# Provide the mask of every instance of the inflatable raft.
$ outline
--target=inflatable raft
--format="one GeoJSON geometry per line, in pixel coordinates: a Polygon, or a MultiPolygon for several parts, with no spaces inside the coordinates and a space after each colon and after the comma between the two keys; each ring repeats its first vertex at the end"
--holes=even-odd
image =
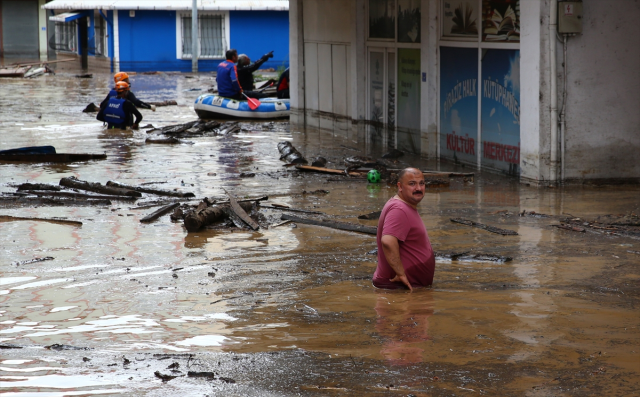
{"type": "Polygon", "coordinates": [[[199,117],[203,119],[228,118],[255,119],[268,119],[288,117],[290,112],[290,99],[266,98],[259,99],[261,105],[255,110],[251,110],[247,101],[240,101],[218,96],[214,94],[203,94],[195,100],[194,108],[199,117]]]}

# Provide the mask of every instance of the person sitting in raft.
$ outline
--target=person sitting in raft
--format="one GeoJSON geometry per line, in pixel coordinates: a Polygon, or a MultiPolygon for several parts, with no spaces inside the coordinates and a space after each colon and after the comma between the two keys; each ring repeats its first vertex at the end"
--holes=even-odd
{"type": "Polygon", "coordinates": [[[123,129],[130,127],[135,130],[139,129],[139,124],[143,117],[132,102],[127,99],[129,88],[128,83],[122,81],[115,84],[116,88],[117,96],[109,99],[101,104],[100,110],[96,118],[108,124],[108,129],[112,129],[116,128],[123,129]],[[132,119],[135,115],[135,121],[132,119]]]}
{"type": "Polygon", "coordinates": [[[289,78],[289,68],[287,68],[282,74],[279,79],[277,85],[277,98],[282,99],[290,99],[289,78]]]}
{"type": "MultiPolygon", "coordinates": [[[[156,110],[156,106],[144,102],[140,100],[129,90],[128,95],[126,99],[133,103],[137,108],[149,109],[155,112],[156,110]]],[[[128,74],[124,72],[119,72],[114,75],[114,80],[115,84],[122,81],[127,83],[131,87],[128,74]]],[[[118,96],[115,87],[109,93],[105,99],[101,104],[106,102],[109,98],[118,96]]]]}
{"type": "Polygon", "coordinates": [[[226,61],[221,62],[218,66],[216,79],[218,87],[218,95],[222,97],[239,100],[244,99],[243,90],[239,82],[238,74],[236,64],[238,60],[238,55],[236,49],[231,49],[226,52],[226,61]]]}
{"type": "Polygon", "coordinates": [[[386,203],[380,216],[377,230],[378,262],[373,278],[373,285],[378,288],[392,289],[405,288],[412,289],[419,286],[430,286],[433,281],[435,266],[435,259],[426,228],[417,210],[417,206],[423,198],[425,193],[425,182],[422,172],[415,168],[406,168],[398,173],[397,194],[386,203]]]}
{"type": "Polygon", "coordinates": [[[268,95],[255,91],[253,72],[259,69],[268,59],[273,58],[273,51],[272,51],[262,56],[257,62],[252,63],[249,57],[245,54],[239,55],[237,65],[238,77],[240,84],[245,94],[249,97],[258,99],[267,97],[268,95]]]}

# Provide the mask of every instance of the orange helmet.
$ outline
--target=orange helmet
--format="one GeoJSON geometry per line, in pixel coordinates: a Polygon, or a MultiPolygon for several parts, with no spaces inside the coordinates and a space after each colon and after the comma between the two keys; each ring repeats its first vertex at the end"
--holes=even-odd
{"type": "Polygon", "coordinates": [[[117,82],[115,88],[117,92],[123,92],[129,90],[129,84],[123,81],[119,81],[121,82],[117,82]]]}
{"type": "Polygon", "coordinates": [[[124,80],[129,78],[128,74],[124,72],[119,72],[114,75],[114,79],[115,83],[117,83],[124,80]]]}

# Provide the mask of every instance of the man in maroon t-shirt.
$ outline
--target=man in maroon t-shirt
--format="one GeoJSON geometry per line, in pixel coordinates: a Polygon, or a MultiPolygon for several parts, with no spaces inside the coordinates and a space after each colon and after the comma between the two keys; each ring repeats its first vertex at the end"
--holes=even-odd
{"type": "Polygon", "coordinates": [[[379,221],[377,235],[378,257],[378,265],[373,277],[373,285],[378,288],[397,289],[405,286],[412,290],[412,286],[430,286],[433,281],[435,266],[434,254],[427,233],[426,228],[417,210],[417,204],[423,199],[425,191],[425,184],[422,172],[414,168],[408,168],[401,171],[398,175],[398,193],[386,203],[382,211],[379,221]]]}

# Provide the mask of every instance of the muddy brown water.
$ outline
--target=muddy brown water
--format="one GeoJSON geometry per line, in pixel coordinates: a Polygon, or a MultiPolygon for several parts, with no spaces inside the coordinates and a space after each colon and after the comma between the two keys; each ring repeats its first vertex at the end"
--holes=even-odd
{"type": "MultiPolygon", "coordinates": [[[[3,204],[0,215],[65,218],[83,221],[82,227],[31,221],[0,222],[0,344],[10,348],[0,349],[0,393],[7,396],[174,395],[521,395],[533,396],[582,395],[638,395],[640,388],[640,320],[638,316],[640,240],[551,228],[561,213],[587,218],[607,214],[639,213],[640,189],[636,186],[533,188],[498,175],[478,174],[472,182],[452,179],[450,188],[430,189],[419,208],[435,250],[507,255],[515,258],[510,263],[438,261],[433,288],[412,292],[375,290],[369,280],[375,268],[374,237],[299,224],[259,230],[203,230],[192,234],[166,216],[148,225],[138,221],[152,209],[134,209],[153,199],[147,195],[135,203],[115,202],[110,206],[19,207],[3,204]],[[448,221],[456,216],[519,232],[519,236],[501,236],[448,221]],[[522,210],[550,214],[551,218],[517,217],[522,210]],[[188,371],[212,371],[215,378],[188,377],[188,371]],[[73,346],[82,350],[45,349],[53,344],[73,346]],[[154,371],[179,377],[163,383],[154,371]],[[19,263],[48,255],[54,260],[24,264],[19,263]]],[[[326,175],[302,174],[283,168],[275,143],[288,139],[308,157],[325,156],[334,167],[344,155],[376,155],[380,152],[345,148],[360,146],[330,132],[290,131],[288,123],[243,123],[244,131],[231,137],[189,137],[190,145],[145,145],[146,132],[108,133],[94,117],[80,112],[90,102],[100,102],[110,86],[107,74],[84,80],[61,74],[31,79],[0,80],[0,149],[53,143],[59,152],[107,152],[108,160],[66,164],[0,164],[0,193],[15,192],[14,184],[26,182],[54,183],[67,176],[104,183],[109,180],[194,192],[197,197],[224,197],[223,187],[240,196],[271,195],[270,202],[321,212],[340,220],[375,226],[376,221],[358,221],[357,215],[379,210],[395,189],[356,180],[336,181],[326,175]],[[255,178],[238,178],[241,172],[256,172],[255,178]],[[325,189],[329,194],[295,194],[325,189]]],[[[181,106],[143,112],[143,124],[162,126],[196,119],[191,104],[213,81],[208,74],[191,78],[163,74],[132,77],[134,92],[144,100],[176,99],[181,106]]],[[[406,155],[399,164],[433,169],[471,171],[451,164],[437,164],[406,155]]],[[[263,209],[264,216],[276,224],[282,212],[263,209]]]]}

